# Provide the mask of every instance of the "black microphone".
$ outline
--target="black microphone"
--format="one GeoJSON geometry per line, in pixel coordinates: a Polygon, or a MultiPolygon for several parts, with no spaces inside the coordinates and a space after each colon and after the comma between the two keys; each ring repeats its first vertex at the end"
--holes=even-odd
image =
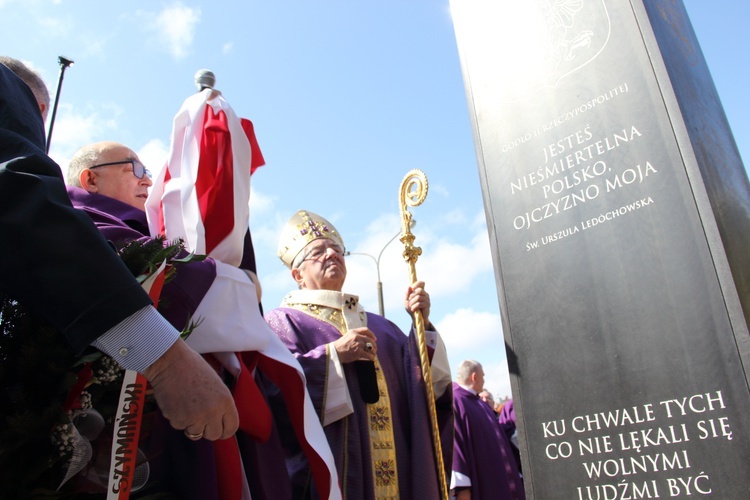
{"type": "Polygon", "coordinates": [[[377,378],[374,361],[359,360],[354,362],[355,368],[357,372],[361,397],[364,402],[368,404],[372,404],[378,402],[380,396],[377,382],[377,378]]]}

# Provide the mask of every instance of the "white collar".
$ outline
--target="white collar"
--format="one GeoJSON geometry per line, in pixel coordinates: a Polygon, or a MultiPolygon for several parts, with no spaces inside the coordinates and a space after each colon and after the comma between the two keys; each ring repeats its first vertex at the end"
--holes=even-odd
{"type": "Polygon", "coordinates": [[[463,384],[458,383],[459,386],[464,389],[468,391],[473,394],[478,396],[478,392],[473,389],[472,387],[463,385],[463,384]]]}
{"type": "Polygon", "coordinates": [[[328,290],[316,290],[300,289],[294,290],[286,295],[282,301],[281,307],[288,307],[297,304],[313,304],[339,310],[342,312],[347,330],[368,325],[366,314],[359,301],[358,296],[338,291],[328,290]]]}

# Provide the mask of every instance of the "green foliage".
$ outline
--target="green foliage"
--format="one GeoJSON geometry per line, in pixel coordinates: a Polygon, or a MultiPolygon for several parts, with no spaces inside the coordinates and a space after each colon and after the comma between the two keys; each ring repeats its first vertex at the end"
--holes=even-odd
{"type": "Polygon", "coordinates": [[[162,263],[166,262],[173,265],[167,270],[166,282],[172,279],[176,265],[204,260],[207,256],[192,253],[179,257],[184,252],[184,241],[179,239],[165,245],[166,238],[162,236],[145,240],[135,240],[124,245],[119,251],[121,258],[136,279],[141,283],[158,270],[162,263]]]}

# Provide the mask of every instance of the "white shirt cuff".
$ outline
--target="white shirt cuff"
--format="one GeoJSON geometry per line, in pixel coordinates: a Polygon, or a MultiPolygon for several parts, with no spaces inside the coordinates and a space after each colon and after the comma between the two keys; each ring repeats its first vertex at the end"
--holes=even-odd
{"type": "Polygon", "coordinates": [[[453,489],[457,487],[471,487],[471,479],[467,476],[461,473],[456,471],[452,471],[451,475],[451,479],[449,489],[453,489]]]}
{"type": "Polygon", "coordinates": [[[120,322],[94,341],[92,345],[110,356],[125,369],[142,372],[163,355],[179,337],[179,332],[151,306],[146,306],[120,322]]]}

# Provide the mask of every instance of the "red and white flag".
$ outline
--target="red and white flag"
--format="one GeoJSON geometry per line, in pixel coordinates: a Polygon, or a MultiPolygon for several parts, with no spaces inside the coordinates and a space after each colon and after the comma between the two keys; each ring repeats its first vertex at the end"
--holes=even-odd
{"type": "Polygon", "coordinates": [[[265,163],[255,138],[252,122],[239,119],[220,93],[211,89],[206,89],[186,99],[174,119],[171,145],[168,161],[158,172],[146,205],[146,210],[152,235],[163,234],[170,240],[181,237],[190,251],[210,256],[227,264],[238,266],[242,258],[243,240],[248,227],[250,188],[250,175],[265,163]]]}
{"type": "MultiPolygon", "coordinates": [[[[216,261],[238,267],[243,257],[245,235],[249,225],[250,175],[265,162],[256,141],[251,121],[239,119],[220,93],[211,89],[205,89],[187,99],[175,117],[168,161],[154,177],[154,183],[146,204],[146,211],[152,236],[163,234],[170,240],[182,238],[188,251],[210,256],[216,261]]],[[[310,463],[316,487],[322,498],[341,499],[341,494],[334,459],[321,425],[306,388],[306,380],[301,366],[257,312],[258,320],[251,325],[226,316],[226,326],[224,333],[247,339],[244,349],[228,348],[219,340],[210,348],[203,348],[200,352],[225,354],[229,351],[256,351],[238,353],[240,372],[237,385],[247,387],[250,393],[256,390],[250,373],[256,366],[280,388],[297,435],[310,463]]],[[[271,429],[258,416],[267,412],[267,408],[251,407],[237,394],[240,428],[261,437],[271,429]],[[245,423],[255,428],[243,427],[243,414],[245,423]]],[[[234,464],[226,468],[239,470],[235,447],[230,444],[216,442],[216,453],[236,455],[228,459],[234,464]]],[[[224,305],[236,303],[235,292],[220,300],[224,305]]],[[[225,498],[235,497],[238,492],[231,487],[225,498]]],[[[266,405],[262,398],[254,398],[258,405],[266,405]]],[[[210,321],[215,324],[218,316],[228,315],[214,314],[210,321]]]]}

